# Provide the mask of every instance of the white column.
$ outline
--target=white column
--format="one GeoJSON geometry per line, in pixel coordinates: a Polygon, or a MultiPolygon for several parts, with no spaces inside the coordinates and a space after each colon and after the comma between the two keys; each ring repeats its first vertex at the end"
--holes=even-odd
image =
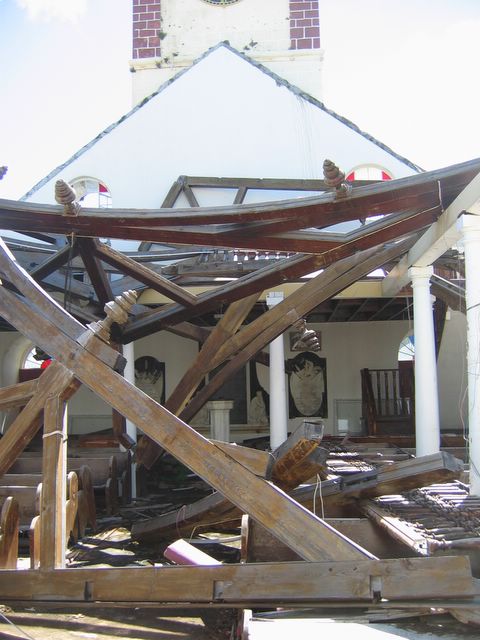
{"type": "Polygon", "coordinates": [[[214,401],[209,401],[206,405],[210,418],[210,431],[212,439],[224,442],[230,442],[230,412],[234,405],[234,401],[230,400],[216,400],[214,401]]]}
{"type": "MultiPolygon", "coordinates": [[[[135,366],[134,343],[130,341],[130,343],[123,345],[123,355],[126,360],[126,365],[124,371],[124,376],[127,381],[134,385],[135,385],[135,366]]],[[[126,433],[136,444],[137,440],[137,428],[135,424],[128,420],[126,420],[126,433]]],[[[137,498],[136,475],[136,464],[132,463],[131,473],[132,483],[131,492],[132,490],[132,499],[137,498]]]]}
{"type": "Polygon", "coordinates": [[[414,267],[409,268],[409,276],[412,280],[414,317],[415,378],[415,417],[416,451],[417,457],[439,452],[440,448],[440,434],[437,371],[432,301],[433,298],[430,293],[430,278],[433,273],[433,267],[414,267]]]}
{"type": "MultiPolygon", "coordinates": [[[[282,334],[272,341],[269,346],[269,355],[270,359],[269,374],[270,400],[270,446],[272,450],[278,447],[287,439],[288,431],[288,414],[285,375],[284,339],[282,334]]],[[[284,300],[284,296],[283,292],[271,292],[267,294],[266,301],[268,308],[272,308],[284,300]]]]}
{"type": "Polygon", "coordinates": [[[461,221],[465,255],[466,297],[467,336],[468,411],[470,471],[470,490],[473,495],[480,495],[480,352],[480,217],[473,215],[463,215],[461,221]]]}

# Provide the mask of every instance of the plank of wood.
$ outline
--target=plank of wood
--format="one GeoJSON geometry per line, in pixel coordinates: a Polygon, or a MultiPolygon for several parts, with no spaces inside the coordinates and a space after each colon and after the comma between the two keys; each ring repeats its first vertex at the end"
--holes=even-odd
{"type": "MultiPolygon", "coordinates": [[[[213,362],[219,345],[235,334],[258,299],[259,295],[255,294],[231,304],[223,316],[211,332],[191,365],[168,398],[165,407],[170,411],[178,415],[188,402],[203,379],[214,367],[213,362]]],[[[136,461],[150,469],[161,453],[161,449],[151,440],[144,436],[138,443],[136,451],[136,461]]]]}
{"type": "MultiPolygon", "coordinates": [[[[66,402],[76,391],[80,384],[68,369],[57,361],[51,364],[38,379],[37,392],[26,405],[0,440],[0,476],[4,474],[12,465],[37,432],[43,421],[43,411],[46,400],[53,394],[57,394],[66,402]]],[[[45,332],[51,332],[51,327],[45,326],[45,332]]],[[[8,305],[5,294],[1,299],[8,305]]],[[[43,340],[46,347],[45,336],[43,340]]],[[[10,293],[4,290],[4,294],[10,293]]]]}
{"type": "Polygon", "coordinates": [[[95,246],[96,255],[103,261],[119,269],[119,271],[136,279],[151,288],[184,305],[194,305],[197,301],[197,297],[178,285],[159,274],[155,272],[151,269],[102,243],[97,243],[95,246]]]}
{"type": "Polygon", "coordinates": [[[274,261],[270,264],[247,276],[225,284],[198,296],[198,303],[193,307],[188,309],[181,305],[170,305],[159,310],[152,310],[132,320],[123,332],[124,339],[128,341],[135,340],[150,334],[151,332],[170,327],[175,324],[216,309],[222,304],[228,304],[239,299],[278,285],[289,279],[301,277],[308,273],[324,267],[326,263],[318,256],[294,255],[279,261],[274,261]]]}
{"type": "Polygon", "coordinates": [[[65,553],[67,541],[66,526],[66,447],[67,433],[65,417],[65,404],[58,395],[50,395],[45,399],[43,441],[43,455],[42,468],[43,472],[42,495],[40,510],[40,566],[44,568],[53,569],[65,567],[65,553]]]}
{"type": "Polygon", "coordinates": [[[42,473],[5,473],[0,479],[0,486],[33,486],[35,487],[42,482],[42,473]]]}
{"type": "Polygon", "coordinates": [[[0,501],[2,501],[9,497],[13,497],[15,501],[18,505],[18,509],[20,524],[28,525],[32,519],[38,512],[38,502],[39,494],[38,487],[19,486],[11,487],[0,486],[0,501]]]}
{"type": "MultiPolygon", "coordinates": [[[[70,315],[40,287],[38,283],[21,267],[7,247],[4,241],[0,239],[0,272],[1,278],[10,283],[28,299],[35,308],[35,313],[39,313],[55,324],[57,328],[76,341],[85,331],[85,327],[70,315]]],[[[86,347],[96,353],[101,360],[118,371],[123,371],[125,364],[125,359],[100,339],[96,338],[86,347]]],[[[2,286],[2,296],[10,293],[2,286]]],[[[11,323],[9,317],[4,318],[11,323]]],[[[5,312],[8,313],[8,304],[5,312]]],[[[44,350],[48,353],[48,347],[44,350]]],[[[50,335],[51,331],[46,334],[50,335]]]]}
{"type": "Polygon", "coordinates": [[[61,267],[75,258],[78,253],[78,246],[74,240],[72,245],[68,244],[43,261],[38,265],[29,271],[30,274],[35,280],[40,281],[61,267]]]}
{"type": "Polygon", "coordinates": [[[18,546],[19,524],[19,507],[18,503],[13,497],[9,496],[3,502],[1,506],[0,519],[0,568],[4,570],[13,570],[17,568],[18,546]]]}
{"type": "Polygon", "coordinates": [[[231,356],[235,355],[210,382],[198,392],[180,415],[182,419],[188,421],[194,416],[218,389],[252,357],[299,319],[320,303],[336,294],[364,275],[404,252],[412,241],[408,241],[382,250],[368,250],[333,265],[304,285],[297,291],[237,333],[218,350],[215,361],[217,365],[231,356]]]}
{"type": "MultiPolygon", "coordinates": [[[[310,560],[337,558],[351,559],[370,555],[364,550],[353,544],[274,486],[257,477],[141,391],[132,385],[85,349],[61,332],[55,332],[54,340],[49,336],[48,349],[57,360],[68,366],[73,375],[85,384],[110,405],[135,424],[162,447],[220,491],[241,509],[249,513],[288,545],[293,546],[303,558],[310,560]]],[[[39,314],[32,323],[29,306],[12,294],[0,297],[0,314],[4,312],[6,305],[10,307],[15,320],[15,326],[37,344],[46,346],[45,333],[52,333],[52,324],[39,314]]],[[[46,374],[53,367],[55,363],[47,369],[46,374]]],[[[5,458],[4,454],[0,459],[0,464],[5,458]]]]}
{"type": "Polygon", "coordinates": [[[327,457],[329,452],[319,446],[323,436],[324,426],[322,421],[309,422],[305,421],[272,453],[273,462],[271,470],[271,477],[275,484],[285,490],[290,490],[320,473],[325,471],[327,457]]]}
{"type": "Polygon", "coordinates": [[[469,560],[463,556],[452,557],[424,558],[345,562],[310,562],[234,564],[210,567],[187,566],[97,569],[87,568],[38,571],[25,570],[17,573],[13,581],[9,572],[0,571],[0,597],[4,603],[18,601],[123,602],[135,603],[204,604],[214,603],[224,606],[255,604],[261,606],[287,604],[336,602],[343,600],[360,603],[367,603],[383,598],[398,607],[402,600],[432,600],[432,607],[436,599],[444,598],[454,604],[457,597],[474,603],[478,590],[472,578],[469,560]]]}
{"type": "Polygon", "coordinates": [[[35,393],[37,388],[38,380],[32,380],[0,388],[0,410],[6,410],[24,405],[32,398],[35,393]]]}
{"type": "Polygon", "coordinates": [[[89,238],[78,238],[77,243],[81,257],[84,263],[86,269],[99,301],[103,305],[114,299],[109,279],[105,271],[101,262],[97,257],[96,250],[100,243],[97,239],[89,238]]]}

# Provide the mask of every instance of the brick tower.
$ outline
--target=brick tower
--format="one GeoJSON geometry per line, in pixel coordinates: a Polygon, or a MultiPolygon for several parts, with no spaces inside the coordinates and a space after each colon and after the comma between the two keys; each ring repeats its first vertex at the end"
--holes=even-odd
{"type": "Polygon", "coordinates": [[[266,66],[286,79],[317,98],[321,99],[321,77],[323,52],[320,47],[319,0],[181,0],[133,0],[133,31],[131,68],[135,73],[133,77],[133,94],[135,104],[179,71],[191,65],[193,61],[211,47],[222,41],[228,41],[233,47],[266,66]]]}

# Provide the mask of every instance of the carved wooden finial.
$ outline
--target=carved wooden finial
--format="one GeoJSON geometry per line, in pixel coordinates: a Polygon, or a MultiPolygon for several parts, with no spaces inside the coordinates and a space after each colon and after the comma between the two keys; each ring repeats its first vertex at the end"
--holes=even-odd
{"type": "Polygon", "coordinates": [[[55,200],[64,207],[64,215],[78,215],[81,206],[76,201],[76,194],[73,188],[63,180],[56,180],[55,187],[55,200]]]}
{"type": "Polygon", "coordinates": [[[8,167],[6,166],[0,166],[0,179],[1,181],[6,174],[8,170],[8,167]]]}
{"type": "Polygon", "coordinates": [[[321,351],[321,344],[317,332],[307,328],[306,321],[303,317],[294,323],[293,327],[299,331],[300,335],[293,345],[292,350],[294,351],[305,348],[315,351],[321,351]]]}
{"type": "Polygon", "coordinates": [[[339,197],[347,195],[351,189],[351,185],[348,185],[345,181],[345,173],[340,170],[330,159],[326,159],[323,164],[324,181],[327,187],[334,187],[336,190],[336,196],[339,197]]]}
{"type": "Polygon", "coordinates": [[[110,301],[105,305],[104,310],[106,314],[106,318],[100,321],[88,325],[90,329],[106,342],[109,342],[111,326],[114,322],[120,325],[125,324],[128,319],[128,315],[136,301],[137,297],[137,293],[133,290],[129,290],[116,297],[114,301],[110,301]]]}

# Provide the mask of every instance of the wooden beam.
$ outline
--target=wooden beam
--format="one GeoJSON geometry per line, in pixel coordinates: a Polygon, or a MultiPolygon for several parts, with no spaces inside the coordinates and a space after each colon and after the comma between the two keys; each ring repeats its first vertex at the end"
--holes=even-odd
{"type": "Polygon", "coordinates": [[[78,216],[64,216],[62,207],[58,206],[0,200],[0,221],[2,228],[23,231],[41,231],[48,229],[55,233],[74,233],[98,237],[136,238],[142,240],[155,240],[154,230],[164,226],[195,226],[199,224],[221,224],[275,220],[286,217],[291,218],[293,209],[300,217],[305,214],[315,216],[319,227],[323,216],[337,212],[340,216],[348,210],[352,219],[420,208],[425,209],[439,206],[440,200],[450,203],[460,191],[480,171],[480,161],[474,160],[462,164],[397,180],[387,181],[355,189],[349,198],[337,198],[331,192],[306,199],[295,198],[279,202],[212,208],[199,208],[192,217],[191,208],[150,211],[122,209],[82,209],[78,216]],[[441,185],[441,195],[438,188],[439,180],[441,185]]]}
{"type": "MultiPolygon", "coordinates": [[[[52,394],[57,395],[66,400],[74,394],[79,386],[71,372],[58,362],[53,362],[42,374],[38,380],[37,392],[29,401],[21,412],[15,419],[0,440],[0,476],[7,472],[18,456],[28,444],[41,426],[43,421],[43,411],[45,402],[52,394]]],[[[6,298],[2,294],[2,301],[6,298]]]]}
{"type": "Polygon", "coordinates": [[[49,395],[45,400],[43,439],[43,460],[42,464],[43,474],[40,513],[40,568],[45,569],[59,569],[65,567],[65,555],[67,543],[66,535],[66,478],[67,474],[66,455],[66,445],[67,433],[65,419],[65,404],[58,395],[49,395]]]}
{"type": "Polygon", "coordinates": [[[78,238],[77,243],[81,257],[83,261],[98,299],[103,306],[108,302],[114,299],[109,279],[100,261],[97,257],[97,249],[101,243],[97,239],[87,238],[78,238]]]}
{"type": "Polygon", "coordinates": [[[78,249],[75,240],[72,245],[68,244],[38,265],[29,271],[30,274],[35,280],[40,281],[74,258],[78,253],[78,249]]]}
{"type": "MultiPolygon", "coordinates": [[[[68,367],[73,375],[89,387],[101,398],[140,428],[145,434],[221,492],[241,509],[247,512],[287,545],[293,547],[300,556],[311,561],[336,558],[357,559],[371,554],[353,544],[274,486],[256,476],[153,400],[63,333],[53,332],[51,324],[39,314],[32,323],[29,306],[9,292],[5,292],[11,295],[0,297],[0,314],[4,312],[6,306],[12,307],[16,328],[41,347],[47,343],[50,354],[68,367]]],[[[4,453],[0,458],[5,470],[9,468],[5,463],[7,457],[4,453]]],[[[44,375],[53,367],[54,363],[46,371],[44,375]]],[[[11,453],[12,445],[6,452],[11,453]]],[[[5,436],[0,443],[2,447],[5,436]]]]}
{"type": "Polygon", "coordinates": [[[125,274],[135,278],[142,283],[160,293],[183,305],[194,305],[197,301],[197,297],[151,269],[139,263],[102,243],[97,243],[95,246],[96,255],[103,261],[117,268],[125,274]]]}
{"type": "MultiPolygon", "coordinates": [[[[36,281],[17,263],[13,255],[0,238],[0,278],[11,284],[26,297],[36,309],[31,313],[40,313],[61,331],[73,339],[78,340],[80,336],[84,336],[85,327],[70,315],[40,287],[36,281]]],[[[117,370],[123,370],[125,363],[124,358],[99,339],[95,338],[86,348],[93,349],[100,359],[117,370]]],[[[4,317],[10,324],[11,314],[6,305],[4,317]]],[[[10,293],[2,286],[2,296],[10,293]]],[[[51,333],[50,329],[45,337],[51,333]]],[[[48,353],[48,346],[45,351],[48,353]]]]}
{"type": "Polygon", "coordinates": [[[222,304],[228,304],[239,299],[278,285],[288,279],[300,277],[325,266],[324,262],[317,256],[296,255],[279,262],[275,262],[251,274],[236,281],[228,283],[204,294],[198,296],[198,303],[192,308],[187,309],[183,306],[177,305],[171,305],[163,309],[150,311],[130,322],[123,332],[124,341],[136,340],[151,333],[218,308],[222,304]]]}
{"type": "Polygon", "coordinates": [[[460,237],[460,232],[457,226],[457,219],[463,212],[479,206],[480,194],[480,172],[471,181],[445,210],[440,217],[422,236],[403,259],[396,265],[384,280],[382,287],[384,295],[389,297],[393,296],[401,289],[410,282],[407,270],[412,266],[429,266],[456,243],[460,237]]]}
{"type": "Polygon", "coordinates": [[[33,396],[37,390],[38,380],[32,380],[20,383],[19,383],[2,388],[0,388],[0,410],[4,411],[12,408],[24,406],[33,396]]]}
{"type": "Polygon", "coordinates": [[[16,573],[14,580],[9,572],[0,571],[0,597],[5,604],[11,601],[50,602],[57,600],[74,603],[95,602],[166,603],[172,606],[191,603],[208,605],[212,603],[227,607],[254,604],[258,606],[279,605],[334,603],[342,600],[354,603],[371,603],[380,599],[392,601],[398,607],[402,600],[425,600],[446,599],[454,603],[454,599],[474,599],[479,593],[472,577],[469,560],[463,556],[452,557],[418,558],[347,562],[314,562],[230,564],[218,566],[180,566],[112,568],[87,568],[40,571],[25,570],[16,573]]]}
{"type": "Polygon", "coordinates": [[[15,570],[17,567],[19,526],[19,504],[13,497],[9,496],[5,500],[1,506],[0,513],[0,569],[15,570]]]}
{"type": "MultiPolygon", "coordinates": [[[[258,299],[259,295],[255,294],[231,304],[224,315],[211,332],[194,361],[186,372],[173,391],[165,404],[166,408],[173,413],[178,415],[186,405],[203,379],[214,367],[213,362],[218,346],[223,343],[237,331],[258,299]]],[[[150,469],[161,452],[161,449],[152,441],[144,437],[139,440],[136,452],[136,460],[150,469]]]]}
{"type": "Polygon", "coordinates": [[[337,263],[305,284],[298,290],[267,312],[259,319],[252,322],[234,336],[218,350],[215,360],[217,366],[232,356],[235,355],[211,381],[197,393],[181,414],[181,418],[188,421],[223,384],[231,376],[237,371],[256,353],[262,349],[285,330],[323,301],[334,295],[396,255],[400,255],[406,251],[409,243],[399,243],[384,250],[369,250],[337,263]]]}

